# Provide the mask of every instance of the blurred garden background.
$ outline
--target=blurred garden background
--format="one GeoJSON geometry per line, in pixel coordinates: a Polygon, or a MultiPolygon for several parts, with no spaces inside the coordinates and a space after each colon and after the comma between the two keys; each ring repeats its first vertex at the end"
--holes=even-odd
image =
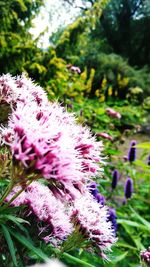
{"type": "MultiPolygon", "coordinates": [[[[9,73],[13,75],[19,75],[23,73],[32,79],[45,90],[50,101],[57,101],[68,111],[74,113],[78,122],[84,125],[88,125],[98,141],[102,140],[104,145],[103,154],[105,158],[104,173],[102,178],[97,177],[96,181],[99,192],[105,203],[111,207],[116,226],[116,233],[118,240],[109,256],[109,261],[81,248],[74,248],[67,252],[69,256],[64,255],[61,259],[67,266],[87,266],[130,267],[149,266],[139,254],[150,246],[150,120],[150,0],[62,0],[58,1],[28,0],[10,0],[4,1],[0,0],[0,70],[1,74],[9,73]],[[42,16],[46,16],[43,32],[40,32],[40,23],[42,23],[42,16]],[[126,192],[127,181],[131,192],[126,192]],[[57,26],[51,26],[58,20],[57,26]]],[[[12,260],[11,245],[2,250],[0,257],[0,266],[25,266],[25,263],[30,264],[40,262],[43,257],[37,253],[33,245],[27,244],[23,238],[20,242],[14,235],[12,241],[22,248],[17,265],[12,260]]],[[[35,247],[37,247],[50,258],[54,253],[50,246],[35,238],[35,247]]],[[[0,159],[0,166],[3,170],[2,158],[0,159]]],[[[24,233],[29,240],[28,233],[24,233]]],[[[0,119],[2,122],[2,112],[0,119]]]]}

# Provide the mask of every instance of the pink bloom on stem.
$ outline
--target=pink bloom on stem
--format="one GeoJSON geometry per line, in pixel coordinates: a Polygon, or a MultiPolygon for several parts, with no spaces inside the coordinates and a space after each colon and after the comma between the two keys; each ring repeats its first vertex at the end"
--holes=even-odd
{"type": "MultiPolygon", "coordinates": [[[[108,220],[108,211],[106,207],[99,204],[88,191],[86,186],[91,180],[91,176],[94,176],[102,170],[98,163],[104,162],[100,155],[102,148],[102,142],[96,142],[95,136],[92,135],[88,128],[80,126],[76,123],[74,115],[67,112],[61,107],[57,103],[53,104],[48,102],[46,95],[42,89],[23,76],[15,78],[9,76],[7,82],[1,83],[1,91],[4,97],[2,98],[8,103],[14,101],[15,105],[12,109],[12,113],[8,122],[8,128],[1,127],[0,131],[1,137],[1,145],[5,144],[9,146],[16,165],[22,163],[22,168],[25,177],[31,173],[39,174],[50,182],[45,186],[36,181],[27,187],[11,204],[15,206],[19,206],[25,204],[29,210],[29,214],[35,215],[37,220],[44,223],[44,227],[41,230],[42,237],[46,242],[50,242],[57,245],[73,232],[73,226],[69,219],[74,217],[79,225],[81,230],[100,251],[110,248],[115,241],[114,232],[111,224],[108,220]],[[14,88],[12,88],[9,79],[12,81],[14,88]],[[15,94],[15,98],[11,97],[15,94]],[[7,83],[7,86],[2,85],[7,83]]],[[[10,201],[12,197],[22,188],[19,186],[14,188],[5,201],[10,201]]],[[[99,133],[99,135],[112,141],[112,137],[104,133],[99,133]]]]}
{"type": "Polygon", "coordinates": [[[39,105],[43,102],[43,103],[48,102],[46,93],[44,91],[41,87],[34,84],[31,79],[25,77],[25,75],[17,76],[18,77],[13,77],[9,74],[5,74],[1,76],[0,77],[0,102],[2,102],[10,104],[16,104],[20,103],[25,104],[31,102],[36,102],[38,106],[39,105]]]}
{"type": "Polygon", "coordinates": [[[48,179],[52,178],[59,181],[64,184],[68,182],[74,184],[80,184],[90,179],[90,176],[98,173],[101,169],[98,163],[103,161],[100,155],[102,148],[102,142],[96,142],[94,135],[92,136],[88,128],[77,125],[74,116],[66,111],[57,104],[46,103],[42,106],[38,106],[36,102],[32,102],[25,105],[19,104],[13,112],[9,120],[8,127],[1,129],[2,138],[2,142],[10,146],[13,156],[17,161],[21,161],[25,168],[29,169],[32,165],[32,171],[36,171],[40,172],[42,176],[48,179]]]}
{"type": "Polygon", "coordinates": [[[104,132],[101,132],[96,134],[98,137],[101,137],[108,140],[112,141],[113,139],[113,137],[108,134],[104,132]]]}
{"type": "Polygon", "coordinates": [[[80,197],[74,200],[74,206],[72,214],[73,219],[74,217],[76,218],[76,222],[80,225],[80,230],[86,235],[93,244],[96,247],[101,251],[109,250],[114,242],[116,242],[116,240],[112,225],[112,223],[108,220],[109,212],[106,206],[100,205],[92,196],[88,191],[87,193],[80,195],[80,197]]]}
{"type": "Polygon", "coordinates": [[[81,156],[82,162],[83,171],[85,174],[89,174],[91,176],[96,175],[96,173],[102,170],[98,164],[99,162],[103,163],[102,157],[101,159],[100,156],[100,151],[104,150],[103,149],[102,141],[96,142],[95,136],[92,136],[88,128],[80,126],[78,135],[76,137],[77,144],[75,148],[77,149],[81,156]]]}
{"type": "Polygon", "coordinates": [[[8,103],[8,104],[16,102],[16,101],[18,97],[19,93],[17,89],[16,82],[15,78],[13,77],[9,74],[5,74],[5,75],[0,76],[0,102],[4,103],[8,103]]]}
{"type": "MultiPolygon", "coordinates": [[[[48,187],[43,185],[38,182],[32,182],[32,184],[27,187],[26,190],[21,193],[12,203],[13,206],[27,205],[29,209],[29,213],[31,216],[31,212],[36,216],[37,220],[41,222],[45,222],[45,230],[47,231],[44,238],[46,242],[50,242],[54,238],[56,239],[58,243],[64,240],[67,236],[71,234],[73,230],[73,226],[71,222],[70,223],[70,218],[67,212],[67,209],[61,201],[55,198],[55,197],[49,189],[48,187]]],[[[7,203],[21,188],[22,187],[15,187],[13,190],[6,199],[7,203]]],[[[42,235],[44,234],[42,231],[42,235]]]]}
{"type": "Polygon", "coordinates": [[[118,112],[117,112],[111,108],[106,108],[106,112],[109,116],[114,118],[121,119],[121,114],[118,112]]]}

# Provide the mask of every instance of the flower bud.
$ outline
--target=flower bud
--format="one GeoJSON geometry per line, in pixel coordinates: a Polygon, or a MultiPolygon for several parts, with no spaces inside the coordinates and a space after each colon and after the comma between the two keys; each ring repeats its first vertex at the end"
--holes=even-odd
{"type": "Polygon", "coordinates": [[[131,140],[130,148],[128,154],[128,161],[132,163],[133,162],[136,160],[136,147],[135,146],[137,142],[134,140],[132,142],[131,140]]]}
{"type": "Polygon", "coordinates": [[[118,170],[115,169],[113,172],[112,177],[112,185],[111,183],[112,189],[115,189],[117,185],[119,177],[119,173],[118,170]]]}
{"type": "Polygon", "coordinates": [[[126,181],[124,190],[125,198],[127,198],[128,199],[129,197],[130,199],[133,191],[133,181],[129,176],[126,181]]]}

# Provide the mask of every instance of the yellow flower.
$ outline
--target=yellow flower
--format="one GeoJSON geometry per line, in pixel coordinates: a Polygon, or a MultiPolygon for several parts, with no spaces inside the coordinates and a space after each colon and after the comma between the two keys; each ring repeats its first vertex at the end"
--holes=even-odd
{"type": "Polygon", "coordinates": [[[112,86],[109,86],[108,91],[108,96],[111,96],[112,94],[112,86]]]}
{"type": "Polygon", "coordinates": [[[117,77],[118,84],[120,88],[123,88],[127,86],[129,82],[129,78],[127,77],[121,77],[121,76],[119,73],[117,77]]]}
{"type": "Polygon", "coordinates": [[[95,94],[98,98],[100,96],[100,92],[98,88],[95,92],[95,94]]]}
{"type": "Polygon", "coordinates": [[[100,102],[104,102],[105,100],[105,96],[103,95],[101,95],[99,99],[100,102]]]}
{"type": "Polygon", "coordinates": [[[101,88],[104,89],[106,87],[107,83],[107,79],[104,77],[101,83],[101,88]]]}

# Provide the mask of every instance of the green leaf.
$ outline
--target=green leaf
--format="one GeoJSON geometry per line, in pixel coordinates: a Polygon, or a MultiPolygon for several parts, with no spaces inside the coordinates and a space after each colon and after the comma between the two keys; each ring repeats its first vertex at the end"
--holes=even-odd
{"type": "Polygon", "coordinates": [[[84,261],[79,259],[79,258],[73,256],[65,252],[62,254],[62,258],[63,257],[73,262],[77,262],[75,263],[82,265],[86,267],[95,267],[95,266],[84,261]]]}
{"type": "Polygon", "coordinates": [[[145,248],[141,242],[141,238],[136,236],[134,236],[134,242],[136,245],[139,251],[140,250],[145,250],[145,248]]]}
{"type": "Polygon", "coordinates": [[[0,220],[1,218],[5,220],[10,220],[17,224],[18,223],[22,223],[31,224],[29,222],[19,217],[14,216],[9,214],[4,214],[0,215],[0,220]]]}
{"type": "Polygon", "coordinates": [[[28,232],[26,228],[22,225],[23,223],[30,224],[29,222],[21,218],[8,214],[3,214],[1,215],[0,216],[0,222],[3,223],[4,223],[9,220],[11,221],[18,226],[21,230],[22,231],[26,233],[27,236],[28,234],[28,232]]]}
{"type": "Polygon", "coordinates": [[[120,242],[118,241],[117,243],[118,247],[122,247],[131,249],[132,250],[137,250],[137,248],[132,246],[125,242],[120,242]]]}
{"type": "Polygon", "coordinates": [[[137,167],[138,166],[142,167],[145,171],[150,172],[150,168],[149,165],[148,165],[144,163],[140,160],[136,160],[134,163],[137,167]]]}
{"type": "Polygon", "coordinates": [[[40,258],[45,261],[49,260],[48,259],[47,255],[40,250],[40,249],[35,247],[28,239],[20,234],[21,233],[13,232],[10,228],[9,230],[11,234],[12,235],[22,244],[27,248],[30,250],[40,258]]]}
{"type": "Polygon", "coordinates": [[[145,225],[149,230],[150,228],[150,223],[141,216],[130,206],[131,211],[133,212],[135,217],[140,221],[144,224],[142,225],[145,225]]]}
{"type": "Polygon", "coordinates": [[[133,221],[122,219],[118,219],[117,222],[119,224],[125,224],[130,226],[139,228],[145,231],[146,231],[150,232],[150,228],[149,228],[146,226],[133,221]]]}
{"type": "Polygon", "coordinates": [[[137,144],[136,147],[139,148],[148,149],[149,151],[150,147],[150,142],[142,142],[144,143],[137,144]]]}
{"type": "Polygon", "coordinates": [[[118,256],[115,256],[115,258],[113,258],[112,262],[115,263],[116,263],[122,260],[127,256],[128,252],[126,252],[118,256]]]}
{"type": "Polygon", "coordinates": [[[12,259],[14,266],[18,267],[17,266],[17,262],[16,258],[14,245],[10,234],[6,226],[2,224],[1,225],[5,239],[6,239],[9,249],[12,259]]]}

